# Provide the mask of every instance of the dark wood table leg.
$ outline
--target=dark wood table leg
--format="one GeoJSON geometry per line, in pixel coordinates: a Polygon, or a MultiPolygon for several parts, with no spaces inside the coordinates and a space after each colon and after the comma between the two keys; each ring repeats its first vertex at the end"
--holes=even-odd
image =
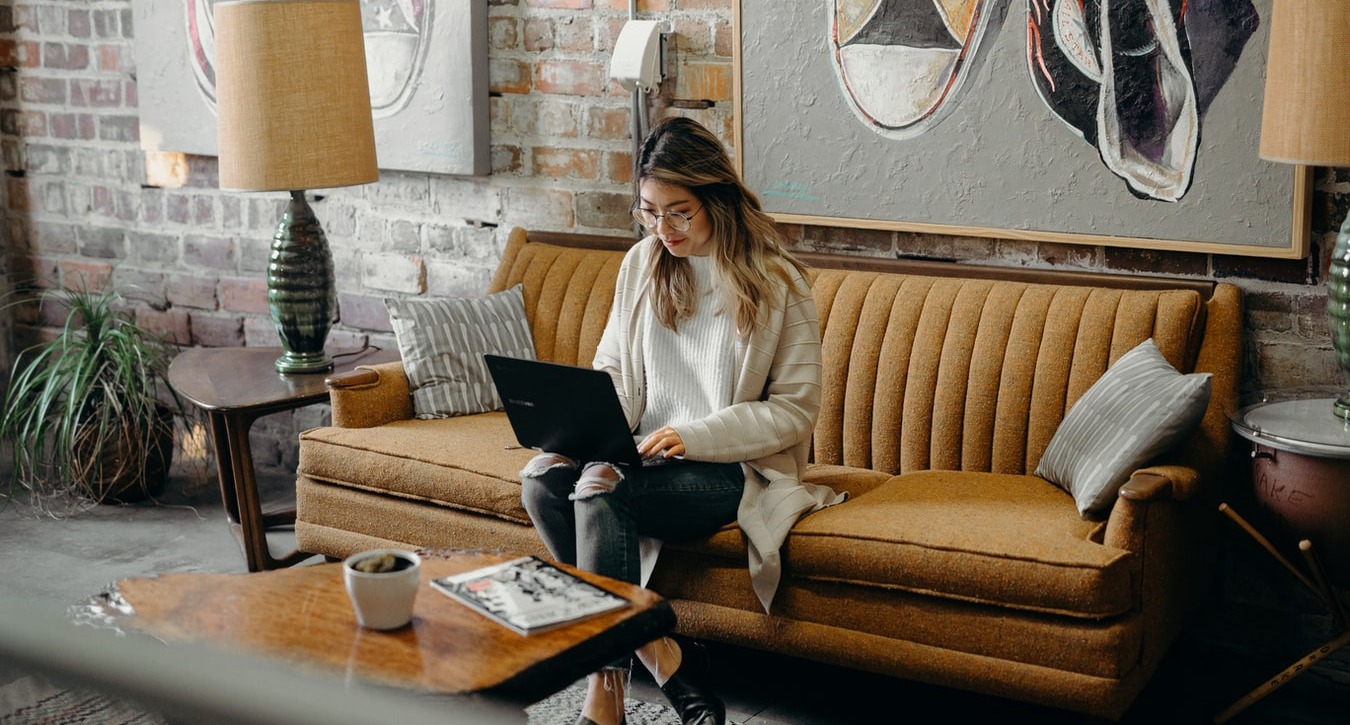
{"type": "Polygon", "coordinates": [[[218,483],[220,487],[223,505],[228,522],[232,525],[238,525],[240,521],[240,513],[238,501],[235,492],[235,483],[231,462],[232,458],[229,445],[229,436],[226,429],[225,414],[218,411],[208,411],[208,419],[217,467],[218,483]]]}
{"type": "Polygon", "coordinates": [[[292,508],[264,513],[258,488],[249,439],[249,432],[253,423],[260,416],[244,412],[213,413],[211,420],[222,490],[222,497],[233,532],[243,548],[248,571],[253,572],[290,566],[311,556],[305,552],[292,551],[278,558],[272,557],[265,533],[269,528],[294,525],[296,511],[292,508]]]}

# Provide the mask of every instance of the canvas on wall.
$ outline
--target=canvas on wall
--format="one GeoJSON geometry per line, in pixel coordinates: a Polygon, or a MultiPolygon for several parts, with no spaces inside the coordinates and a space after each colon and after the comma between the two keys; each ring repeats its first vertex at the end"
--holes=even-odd
{"type": "Polygon", "coordinates": [[[739,105],[738,159],[747,182],[779,220],[798,222],[1282,257],[1300,257],[1306,250],[1309,169],[1262,161],[1258,155],[1269,0],[739,0],[737,11],[739,105]]]}
{"type": "MultiPolygon", "coordinates": [[[[489,174],[486,21],[486,0],[361,0],[367,67],[379,165],[383,169],[466,175],[489,174]]],[[[134,2],[142,148],[153,151],[171,151],[217,156],[213,12],[217,0],[149,0],[134,2]]]]}

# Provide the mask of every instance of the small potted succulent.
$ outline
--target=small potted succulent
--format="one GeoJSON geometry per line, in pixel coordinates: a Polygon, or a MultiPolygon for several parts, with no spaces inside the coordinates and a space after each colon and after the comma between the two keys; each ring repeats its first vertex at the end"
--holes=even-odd
{"type": "Polygon", "coordinates": [[[39,508],[58,501],[131,502],[154,496],[163,490],[173,458],[175,419],[183,408],[165,378],[175,348],[165,337],[137,326],[123,293],[113,288],[92,289],[82,284],[44,288],[7,303],[5,310],[30,304],[59,306],[65,319],[57,335],[20,351],[0,408],[0,440],[10,444],[12,458],[11,497],[16,483],[28,489],[39,508]]]}

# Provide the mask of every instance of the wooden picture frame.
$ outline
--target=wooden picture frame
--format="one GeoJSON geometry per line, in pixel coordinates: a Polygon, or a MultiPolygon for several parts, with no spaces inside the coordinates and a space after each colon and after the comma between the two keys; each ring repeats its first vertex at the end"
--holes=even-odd
{"type": "Polygon", "coordinates": [[[910,32],[938,5],[930,0],[733,0],[735,145],[737,171],[779,222],[1046,242],[1295,259],[1308,254],[1312,168],[1262,161],[1258,155],[1268,19],[1272,0],[1192,4],[1185,18],[1155,17],[1139,20],[1140,26],[1165,28],[1153,40],[1155,66],[1141,74],[1124,60],[1094,67],[1092,26],[1113,38],[1102,18],[1071,17],[1081,5],[1038,0],[966,0],[965,43],[952,37],[945,75],[932,64],[892,83],[892,70],[928,51],[904,45],[910,32]],[[1118,130],[1158,116],[1156,105],[1141,110],[1127,100],[1182,97],[1168,109],[1168,132],[1151,137],[1118,130]],[[935,110],[910,90],[933,76],[947,82],[928,97],[939,99],[935,110]],[[1132,95],[1129,78],[1157,84],[1132,95]]]}

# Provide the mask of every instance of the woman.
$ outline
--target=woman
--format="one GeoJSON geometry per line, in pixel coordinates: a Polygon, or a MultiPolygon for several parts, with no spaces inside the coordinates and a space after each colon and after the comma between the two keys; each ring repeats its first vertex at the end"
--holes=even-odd
{"type": "MultiPolygon", "coordinates": [[[[699,123],[679,117],[661,121],[644,141],[636,161],[634,218],[653,233],[629,250],[619,272],[613,306],[593,364],[610,373],[644,459],[670,464],[639,467],[577,460],[542,452],[522,472],[523,502],[546,546],[556,559],[621,580],[646,583],[662,540],[687,540],[706,536],[736,519],[749,540],[751,580],[767,612],[779,577],[778,552],[788,529],[800,514],[843,499],[827,488],[800,483],[820,402],[820,343],[818,322],[803,265],[781,247],[773,223],[738,177],[721,142],[699,123]],[[773,489],[775,507],[758,507],[764,492],[773,489]]],[[[709,689],[706,653],[666,637],[639,648],[637,655],[687,724],[720,725],[726,716],[723,702],[709,689]]],[[[579,725],[622,723],[627,661],[591,675],[579,725]]]]}

